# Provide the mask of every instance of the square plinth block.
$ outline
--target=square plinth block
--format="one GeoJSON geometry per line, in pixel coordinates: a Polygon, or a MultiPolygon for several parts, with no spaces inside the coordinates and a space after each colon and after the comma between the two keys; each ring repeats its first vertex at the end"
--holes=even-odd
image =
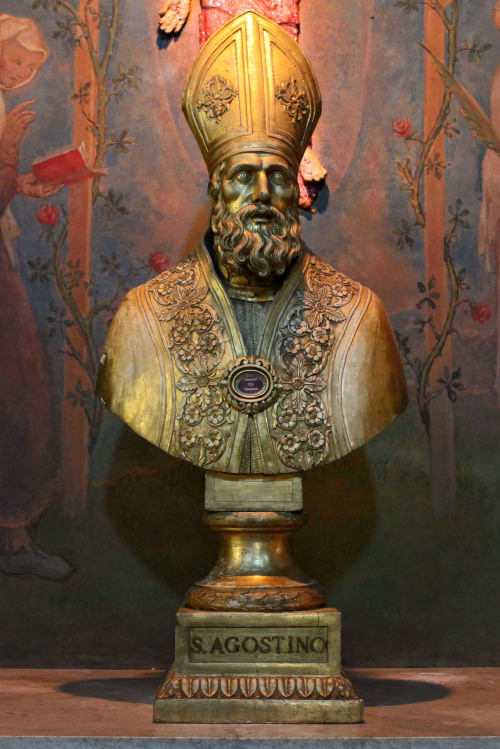
{"type": "Polygon", "coordinates": [[[347,677],[340,669],[340,613],[331,607],[312,611],[270,613],[256,612],[213,612],[181,609],[177,616],[175,662],[157,693],[154,708],[154,721],[159,722],[240,723],[359,723],[363,717],[363,703],[347,677]]]}
{"type": "Polygon", "coordinates": [[[284,476],[276,475],[247,478],[238,474],[221,474],[214,472],[206,472],[205,479],[205,509],[211,511],[301,511],[303,506],[302,485],[302,476],[284,476]]]}

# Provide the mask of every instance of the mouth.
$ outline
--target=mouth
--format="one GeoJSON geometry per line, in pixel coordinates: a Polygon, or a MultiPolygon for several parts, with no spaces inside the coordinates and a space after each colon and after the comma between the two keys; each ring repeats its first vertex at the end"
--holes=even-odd
{"type": "Polygon", "coordinates": [[[248,216],[248,220],[249,220],[257,224],[266,224],[272,222],[274,218],[273,214],[270,210],[266,209],[257,209],[248,216]]]}
{"type": "Polygon", "coordinates": [[[26,79],[23,78],[9,77],[4,85],[5,88],[9,89],[21,83],[26,79]]]}

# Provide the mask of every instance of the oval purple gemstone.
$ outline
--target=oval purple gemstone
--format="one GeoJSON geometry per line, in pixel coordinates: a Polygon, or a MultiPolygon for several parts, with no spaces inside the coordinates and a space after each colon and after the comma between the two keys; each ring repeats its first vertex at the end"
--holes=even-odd
{"type": "Polygon", "coordinates": [[[255,396],[260,394],[266,389],[267,383],[262,378],[256,374],[249,374],[241,374],[237,379],[235,383],[235,389],[244,396],[255,396]]]}

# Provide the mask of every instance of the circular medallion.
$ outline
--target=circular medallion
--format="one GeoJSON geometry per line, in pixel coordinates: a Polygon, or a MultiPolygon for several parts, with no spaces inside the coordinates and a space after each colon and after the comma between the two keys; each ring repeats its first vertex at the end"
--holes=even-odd
{"type": "Polygon", "coordinates": [[[224,383],[227,389],[226,398],[235,409],[247,413],[254,413],[265,409],[274,401],[278,391],[276,383],[276,374],[271,364],[262,358],[252,357],[244,357],[232,362],[228,367],[224,383]]]}

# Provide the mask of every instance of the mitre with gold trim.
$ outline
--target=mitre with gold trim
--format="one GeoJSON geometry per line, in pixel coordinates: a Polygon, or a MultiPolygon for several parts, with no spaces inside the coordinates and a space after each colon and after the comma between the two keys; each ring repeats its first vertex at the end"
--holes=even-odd
{"type": "Polygon", "coordinates": [[[276,23],[254,12],[246,12],[234,18],[215,33],[201,49],[188,77],[183,96],[183,111],[200,148],[210,175],[218,164],[229,157],[242,152],[263,151],[284,156],[297,170],[321,113],[321,97],[318,84],[310,63],[295,41],[276,23]]]}

